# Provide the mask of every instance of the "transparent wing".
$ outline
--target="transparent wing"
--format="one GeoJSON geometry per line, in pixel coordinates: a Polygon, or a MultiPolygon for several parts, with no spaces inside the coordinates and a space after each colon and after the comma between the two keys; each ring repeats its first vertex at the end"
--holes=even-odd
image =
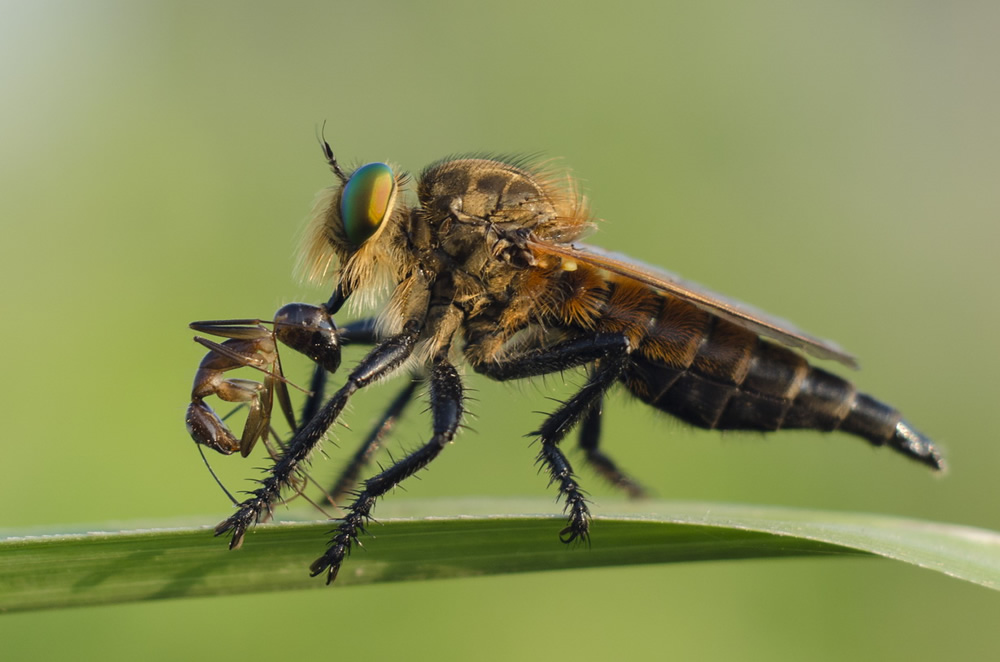
{"type": "Polygon", "coordinates": [[[627,256],[591,246],[559,244],[529,240],[528,244],[536,251],[556,255],[564,259],[574,260],[617,275],[634,280],[662,292],[689,302],[697,307],[762,336],[801,350],[817,358],[837,361],[852,368],[859,367],[856,358],[831,341],[820,339],[803,332],[787,321],[764,313],[751,306],[725,297],[661,269],[643,264],[627,256]]]}

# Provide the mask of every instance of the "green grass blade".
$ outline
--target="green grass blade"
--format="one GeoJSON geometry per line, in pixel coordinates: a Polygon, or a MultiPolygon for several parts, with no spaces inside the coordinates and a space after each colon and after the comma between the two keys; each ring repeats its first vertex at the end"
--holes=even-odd
{"type": "MultiPolygon", "coordinates": [[[[1000,534],[979,529],[873,515],[717,504],[661,502],[614,503],[597,515],[592,528],[592,547],[561,545],[556,536],[565,521],[552,513],[552,502],[497,500],[471,501],[429,500],[378,509],[383,518],[343,568],[337,586],[549,570],[708,560],[814,556],[876,555],[900,560],[995,589],[1000,588],[1000,534]]],[[[214,538],[210,528],[157,529],[108,533],[13,537],[0,540],[0,612],[187,597],[325,587],[321,579],[308,577],[307,565],[321,554],[330,526],[329,522],[262,525],[249,533],[241,551],[229,552],[223,539],[214,538]]]]}

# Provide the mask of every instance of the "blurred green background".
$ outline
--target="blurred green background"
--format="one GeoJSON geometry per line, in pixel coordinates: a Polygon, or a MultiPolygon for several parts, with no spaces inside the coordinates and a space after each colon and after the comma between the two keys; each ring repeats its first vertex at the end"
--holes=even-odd
{"type": "MultiPolygon", "coordinates": [[[[953,470],[940,481],[917,465],[843,435],[726,436],[687,429],[618,395],[608,404],[606,447],[661,497],[880,512],[1000,529],[996,487],[1000,456],[996,435],[1000,190],[999,5],[971,2],[460,3],[284,2],[3,2],[0,29],[0,202],[4,364],[2,528],[58,531],[179,521],[214,524],[231,509],[203,468],[181,423],[194,369],[202,354],[185,325],[195,319],[269,315],[288,300],[324,301],[329,291],[298,284],[292,276],[298,234],[316,191],[332,182],[313,135],[320,122],[343,163],[390,160],[413,172],[444,155],[475,151],[556,155],[581,179],[603,224],[593,242],[666,267],[839,342],[860,357],[859,387],[893,404],[944,446],[953,470]]],[[[679,659],[979,659],[996,648],[1000,601],[995,593],[919,569],[875,560],[792,560],[572,572],[144,604],[0,616],[0,638],[7,658],[290,659],[332,655],[354,659],[596,659],[666,655],[679,659]]],[[[475,420],[431,469],[390,498],[552,495],[523,436],[578,378],[502,387],[473,377],[475,420]]],[[[327,460],[316,459],[316,473],[331,474],[395,386],[360,395],[327,460]]],[[[261,462],[217,457],[214,464],[236,490],[261,462]]],[[[415,414],[389,445],[397,453],[423,439],[428,422],[415,414]]],[[[581,474],[599,504],[618,498],[586,469],[581,474]]]]}

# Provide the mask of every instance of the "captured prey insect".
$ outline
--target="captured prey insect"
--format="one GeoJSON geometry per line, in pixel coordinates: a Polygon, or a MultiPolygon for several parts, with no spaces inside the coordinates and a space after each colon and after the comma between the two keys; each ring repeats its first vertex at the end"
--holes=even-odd
{"type": "MultiPolygon", "coordinates": [[[[274,460],[277,456],[268,441],[272,410],[276,397],[286,422],[293,432],[297,429],[295,416],[279,356],[278,341],[307,356],[317,366],[302,418],[307,421],[313,416],[323,396],[326,374],[335,372],[341,363],[341,345],[356,343],[373,344],[373,323],[368,320],[338,329],[324,307],[294,302],[279,309],[272,320],[238,319],[193,322],[189,325],[193,330],[229,339],[221,343],[197,336],[193,340],[209,349],[196,372],[186,419],[188,431],[196,442],[226,455],[239,451],[246,458],[259,440],[263,440],[274,460]],[[248,412],[241,436],[237,437],[204,400],[212,394],[225,401],[248,405],[248,412]],[[237,378],[225,378],[223,373],[243,367],[250,367],[265,373],[263,383],[237,378]]],[[[402,405],[393,405],[354,460],[346,466],[337,483],[324,493],[326,500],[334,503],[353,487],[358,475],[400,413],[402,405]]],[[[313,480],[299,471],[295,492],[302,495],[297,485],[313,480]]],[[[412,393],[418,382],[414,381],[403,392],[412,393]]],[[[326,512],[313,502],[320,512],[326,512]]]]}
{"type": "MultiPolygon", "coordinates": [[[[576,243],[594,224],[571,179],[515,159],[453,158],[430,165],[417,179],[415,201],[406,201],[407,177],[383,163],[369,163],[348,174],[341,168],[328,144],[323,142],[325,157],[338,182],[320,194],[311,219],[302,255],[303,270],[316,281],[333,276],[338,286],[326,304],[310,308],[316,321],[275,320],[276,337],[317,361],[314,385],[336,370],[340,345],[345,333],[331,322],[348,298],[363,299],[385,285],[391,293],[380,315],[353,325],[351,341],[374,345],[325,404],[314,394],[293,437],[237,512],[216,527],[216,535],[231,533],[230,549],[240,547],[248,527],[266,517],[355,393],[378,380],[400,372],[418,373],[428,386],[433,434],[425,444],[358,485],[324,553],[309,568],[332,582],[372,516],[377,499],[429,464],[454,437],[463,419],[465,390],[455,363],[461,357],[476,371],[501,382],[584,368],[588,371],[584,385],[545,419],[536,432],[539,462],[564,500],[568,523],[559,536],[565,542],[588,539],[590,515],[585,494],[559,443],[577,425],[584,458],[598,473],[633,496],[643,495],[642,487],[616,465],[599,444],[602,402],[610,388],[620,385],[635,398],[693,425],[709,429],[766,431],[801,428],[846,432],[940,470],[944,465],[938,449],[892,408],[856,390],[848,381],[810,364],[802,353],[856,367],[855,359],[834,344],[808,335],[788,324],[628,258],[576,243]],[[302,338],[321,330],[323,352],[302,338]],[[285,337],[284,328],[302,329],[302,337],[285,337]]],[[[205,410],[197,388],[188,425],[196,441],[224,452],[248,449],[261,427],[259,420],[237,441],[226,437],[205,410]]],[[[237,335],[223,344],[222,363],[249,363],[249,354],[267,354],[252,331],[250,339],[237,335]]],[[[415,392],[411,383],[394,401],[382,424],[395,418],[415,392]]],[[[340,483],[351,483],[359,466],[356,458],[340,483]]],[[[226,398],[229,392],[212,382],[212,390],[226,398]]],[[[272,378],[271,390],[284,388],[281,380],[272,378]]],[[[237,383],[235,399],[248,397],[237,383]]]]}
{"type": "Polygon", "coordinates": [[[186,420],[188,431],[197,442],[226,455],[239,450],[243,457],[248,456],[259,439],[267,440],[275,395],[290,428],[297,429],[285,378],[282,373],[276,341],[280,341],[306,355],[325,371],[334,372],[339,368],[341,356],[336,326],[323,308],[304,304],[290,304],[277,311],[270,330],[257,319],[221,320],[194,322],[189,325],[193,330],[229,339],[219,343],[200,337],[193,339],[210,350],[199,365],[192,390],[192,401],[187,411],[186,420]],[[238,439],[203,399],[213,394],[228,402],[248,403],[249,411],[242,435],[238,439]],[[265,373],[264,383],[243,379],[224,379],[224,373],[242,367],[253,367],[265,373]]]}

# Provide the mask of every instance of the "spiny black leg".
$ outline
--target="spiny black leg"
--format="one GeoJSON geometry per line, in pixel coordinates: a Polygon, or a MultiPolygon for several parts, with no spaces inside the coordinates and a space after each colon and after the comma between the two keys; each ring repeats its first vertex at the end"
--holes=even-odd
{"type": "Polygon", "coordinates": [[[600,441],[603,395],[598,397],[585,414],[580,426],[579,445],[584,452],[586,459],[596,471],[613,485],[625,491],[630,498],[641,498],[647,495],[646,490],[637,482],[618,468],[615,462],[598,448],[600,441]]]}
{"type": "Polygon", "coordinates": [[[587,541],[590,516],[584,492],[580,488],[570,464],[558,445],[572,427],[620,377],[627,361],[624,344],[619,353],[602,360],[584,387],[545,420],[537,432],[541,445],[537,461],[546,468],[550,476],[550,482],[557,484],[560,493],[565,499],[565,509],[569,514],[569,525],[560,532],[560,539],[567,544],[578,539],[587,541]]]}
{"type": "Polygon", "coordinates": [[[356,391],[386,375],[403,364],[412,352],[419,334],[419,325],[415,322],[408,322],[401,333],[390,337],[378,344],[351,373],[346,384],[335,394],[325,406],[296,433],[269,472],[268,476],[260,482],[261,486],[251,492],[252,496],[240,504],[239,511],[215,527],[215,536],[232,531],[232,537],[229,547],[236,550],[241,544],[247,528],[259,520],[265,511],[270,512],[271,505],[279,498],[282,490],[288,487],[300,464],[306,460],[316,445],[340,414],[350,398],[356,391]]]}
{"type": "Polygon", "coordinates": [[[376,500],[402,481],[424,467],[437,456],[445,445],[451,441],[461,421],[463,393],[460,377],[454,367],[447,361],[445,352],[435,357],[429,380],[431,409],[433,420],[433,437],[426,445],[397,462],[384,471],[366,480],[339,526],[326,553],[309,566],[313,577],[326,572],[328,584],[335,580],[344,559],[350,552],[359,535],[364,532],[376,500]]]}
{"type": "Polygon", "coordinates": [[[473,366],[477,371],[499,381],[545,375],[581,366],[610,356],[624,353],[628,347],[628,341],[622,334],[600,333],[590,336],[569,340],[549,347],[530,350],[510,356],[496,362],[485,362],[473,366]]]}
{"type": "Polygon", "coordinates": [[[559,492],[565,499],[566,509],[569,513],[569,524],[560,534],[560,538],[567,543],[579,539],[586,539],[589,528],[589,512],[584,495],[577,482],[571,466],[557,445],[570,429],[621,375],[627,360],[629,345],[627,337],[619,333],[601,333],[591,336],[572,339],[547,348],[532,349],[500,360],[476,365],[476,370],[499,381],[548,374],[596,362],[597,367],[584,387],[546,420],[537,432],[541,445],[538,460],[550,475],[551,482],[558,484],[559,492]]]}
{"type": "Polygon", "coordinates": [[[389,406],[350,461],[341,472],[337,480],[327,493],[334,502],[338,502],[356,483],[361,470],[369,463],[372,457],[381,445],[382,441],[391,429],[411,400],[421,380],[414,379],[393,400],[389,406]]]}

